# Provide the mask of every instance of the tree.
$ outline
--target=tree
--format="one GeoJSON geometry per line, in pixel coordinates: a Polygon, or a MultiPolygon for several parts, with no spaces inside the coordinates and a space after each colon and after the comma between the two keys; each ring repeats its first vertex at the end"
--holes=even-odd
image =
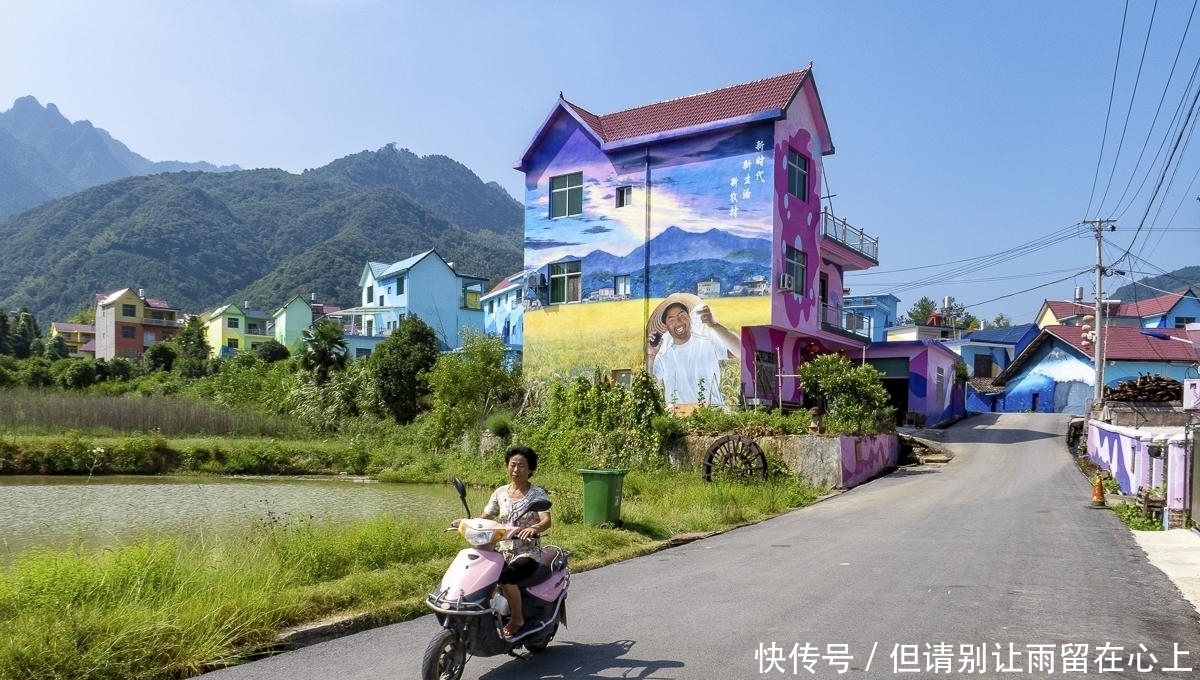
{"type": "Polygon", "coordinates": [[[252,350],[252,352],[261,358],[264,362],[269,363],[286,360],[290,358],[290,353],[287,347],[275,340],[268,340],[252,350]]]}
{"type": "Polygon", "coordinates": [[[801,384],[806,394],[820,400],[826,412],[823,422],[823,429],[855,435],[869,434],[881,431],[888,425],[894,424],[893,409],[889,404],[889,396],[882,384],[881,374],[871,366],[855,364],[841,354],[825,354],[802,364],[799,370],[801,384]]]}
{"type": "Polygon", "coordinates": [[[10,339],[11,355],[22,360],[30,357],[33,341],[40,337],[40,332],[36,319],[26,308],[22,308],[9,335],[10,339]]]}
{"type": "Polygon", "coordinates": [[[913,325],[922,325],[927,324],[930,318],[937,309],[937,303],[933,300],[925,296],[923,296],[913,304],[911,308],[897,321],[902,324],[913,325]]]}
{"type": "Polygon", "coordinates": [[[375,376],[380,395],[394,419],[402,425],[413,421],[422,407],[423,402],[431,390],[427,380],[428,373],[435,365],[439,356],[439,344],[434,330],[416,315],[409,315],[402,320],[399,326],[388,339],[379,345],[369,359],[368,364],[375,376]]]}
{"type": "Polygon", "coordinates": [[[192,315],[181,329],[178,335],[171,340],[177,352],[177,356],[173,368],[185,378],[196,378],[204,376],[207,372],[207,365],[211,350],[205,334],[202,319],[197,315],[192,315]]]}
{"type": "Polygon", "coordinates": [[[966,311],[966,306],[955,301],[954,297],[946,297],[947,304],[942,311],[945,321],[945,325],[966,330],[973,330],[981,327],[980,321],[974,316],[966,311]]]}
{"type": "Polygon", "coordinates": [[[11,331],[8,313],[0,308],[0,355],[7,356],[12,356],[11,331]]]}
{"type": "Polygon", "coordinates": [[[43,352],[45,357],[53,361],[69,357],[69,350],[64,338],[60,335],[54,335],[49,341],[45,343],[43,352]]]}
{"type": "Polygon", "coordinates": [[[171,371],[175,362],[178,357],[178,352],[173,343],[157,343],[147,348],[143,355],[143,363],[152,371],[171,371]]]}
{"type": "Polygon", "coordinates": [[[348,348],[343,338],[342,330],[339,324],[331,320],[325,320],[302,331],[302,346],[300,360],[302,368],[312,371],[315,384],[320,386],[328,382],[331,371],[344,369],[347,362],[348,348]]]}
{"type": "Polygon", "coordinates": [[[1003,313],[999,313],[992,321],[992,327],[999,328],[1007,328],[1012,327],[1012,322],[1010,318],[1003,313]]]}
{"type": "Polygon", "coordinates": [[[504,344],[498,337],[467,331],[461,349],[440,356],[428,376],[434,399],[434,430],[440,443],[445,443],[464,432],[477,438],[488,416],[504,403],[517,395],[521,384],[520,369],[508,362],[504,344]]]}

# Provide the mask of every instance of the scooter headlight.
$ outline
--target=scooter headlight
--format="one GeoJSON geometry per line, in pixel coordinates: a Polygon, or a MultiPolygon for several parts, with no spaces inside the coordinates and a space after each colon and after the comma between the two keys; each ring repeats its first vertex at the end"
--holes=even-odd
{"type": "Polygon", "coordinates": [[[475,526],[471,526],[470,523],[464,522],[459,524],[459,533],[468,543],[474,546],[480,546],[492,543],[499,539],[504,532],[500,530],[475,526]]]}

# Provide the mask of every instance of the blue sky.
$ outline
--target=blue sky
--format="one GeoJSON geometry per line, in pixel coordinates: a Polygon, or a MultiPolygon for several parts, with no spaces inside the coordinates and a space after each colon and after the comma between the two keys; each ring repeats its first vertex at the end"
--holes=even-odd
{"type": "Polygon", "coordinates": [[[393,142],[420,154],[446,154],[521,198],[522,177],[512,167],[561,92],[578,105],[601,114],[796,70],[811,61],[837,152],[826,159],[826,188],[835,213],[880,239],[880,268],[850,277],[852,295],[895,292],[904,311],[920,297],[953,297],[982,319],[1004,313],[1018,323],[1032,321],[1043,299],[1067,299],[1078,285],[1092,298],[1096,239],[1074,226],[1086,218],[1116,218],[1117,230],[1106,235],[1105,262],[1126,273],[1105,279],[1109,294],[1132,276],[1154,275],[1200,262],[1199,144],[1188,145],[1190,128],[1167,128],[1180,106],[1185,114],[1198,87],[1185,88],[1200,57],[1200,12],[1183,41],[1192,2],[1160,1],[1147,39],[1154,2],[1112,0],[978,2],[974,1],[636,2],[570,3],[348,0],[205,1],[135,0],[105,3],[46,1],[7,4],[0,27],[0,111],[25,94],[56,105],[69,120],[88,119],[150,160],[185,160],[299,171],[393,142]],[[1173,79],[1167,77],[1182,43],[1173,79]]]}

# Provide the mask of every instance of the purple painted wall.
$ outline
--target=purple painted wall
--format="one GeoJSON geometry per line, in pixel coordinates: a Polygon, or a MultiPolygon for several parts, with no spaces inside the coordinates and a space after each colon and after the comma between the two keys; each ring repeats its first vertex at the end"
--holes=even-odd
{"type": "Polygon", "coordinates": [[[842,487],[851,488],[865,482],[897,464],[898,458],[898,439],[893,435],[877,435],[869,437],[840,437],[842,468],[842,487]]]}
{"type": "Polygon", "coordinates": [[[866,352],[867,360],[907,358],[908,364],[908,399],[905,411],[916,411],[924,416],[926,424],[930,426],[948,421],[965,413],[965,397],[964,388],[954,382],[954,368],[960,357],[937,340],[921,341],[905,341],[881,343],[870,346],[866,352]]]}
{"type": "Polygon", "coordinates": [[[1163,458],[1151,458],[1150,445],[1155,439],[1154,435],[1145,431],[1108,424],[1101,421],[1088,420],[1087,452],[1090,459],[1099,467],[1108,471],[1118,483],[1123,494],[1132,496],[1142,489],[1160,486],[1167,480],[1166,495],[1168,509],[1182,510],[1190,507],[1190,489],[1188,485],[1188,456],[1182,433],[1160,441],[1167,445],[1163,458]]]}

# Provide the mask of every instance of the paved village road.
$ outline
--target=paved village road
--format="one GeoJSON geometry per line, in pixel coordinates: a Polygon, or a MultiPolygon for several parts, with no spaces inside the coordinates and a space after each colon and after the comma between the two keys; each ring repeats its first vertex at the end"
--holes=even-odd
{"type": "MultiPolygon", "coordinates": [[[[1061,645],[1087,645],[1086,674],[1110,677],[1195,677],[1200,670],[1200,619],[1172,583],[1151,564],[1113,512],[1089,508],[1090,487],[1065,450],[1066,417],[1040,414],[975,415],[940,435],[957,457],[949,464],[904,469],[806,509],[719,536],[575,576],[570,601],[570,625],[545,653],[527,661],[502,656],[470,660],[464,678],[477,679],[622,678],[712,680],[799,677],[1079,677],[1083,668],[1061,645]],[[1028,670],[1035,657],[1053,662],[1053,672],[1000,673],[996,664],[1028,670]],[[807,643],[818,655],[812,673],[794,665],[807,643]],[[851,657],[844,676],[830,654],[841,653],[840,644],[851,657]],[[1036,645],[1055,645],[1047,656],[1028,653],[1036,645]]],[[[436,627],[433,617],[424,617],[203,676],[208,680],[373,680],[417,678],[423,648],[436,627]]]]}

